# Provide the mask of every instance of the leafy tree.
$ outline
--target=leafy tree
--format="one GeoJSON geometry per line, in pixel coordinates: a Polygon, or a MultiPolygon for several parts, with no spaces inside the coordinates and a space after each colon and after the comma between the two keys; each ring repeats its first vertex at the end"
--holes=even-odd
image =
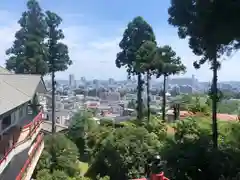
{"type": "Polygon", "coordinates": [[[51,76],[52,84],[52,110],[53,108],[52,115],[52,120],[53,118],[52,125],[52,131],[54,134],[55,130],[55,120],[54,122],[55,116],[55,72],[59,71],[63,71],[67,69],[70,64],[71,66],[72,62],[69,57],[68,52],[68,47],[64,44],[59,41],[65,38],[62,31],[59,27],[62,21],[62,19],[56,14],[50,11],[48,11],[47,10],[45,19],[47,26],[47,45],[46,43],[47,51],[47,57],[46,61],[48,65],[49,72],[51,72],[52,78],[51,76]]]}
{"type": "Polygon", "coordinates": [[[110,177],[108,176],[103,176],[105,177],[100,177],[99,180],[110,180],[110,177]]]}
{"type": "Polygon", "coordinates": [[[150,87],[151,74],[154,67],[153,62],[156,51],[156,42],[149,41],[145,41],[141,46],[137,52],[136,59],[140,62],[141,66],[140,68],[143,69],[144,72],[146,72],[147,80],[146,84],[147,88],[147,117],[149,122],[150,120],[150,92],[149,85],[150,87]]]}
{"type": "Polygon", "coordinates": [[[121,89],[119,90],[120,96],[121,98],[125,97],[126,93],[127,95],[127,90],[123,89],[121,89]]]}
{"type": "Polygon", "coordinates": [[[51,175],[49,170],[47,169],[42,169],[38,171],[37,175],[36,180],[52,180],[52,175],[51,175]]]}
{"type": "Polygon", "coordinates": [[[218,113],[236,114],[240,114],[239,113],[240,102],[237,100],[225,100],[221,101],[218,105],[218,113]]]}
{"type": "Polygon", "coordinates": [[[228,177],[230,179],[236,177],[239,171],[239,159],[236,158],[240,156],[239,145],[239,140],[240,134],[238,129],[240,124],[237,122],[225,122],[221,121],[218,126],[219,130],[219,150],[212,149],[213,144],[211,140],[211,123],[208,118],[198,118],[194,117],[179,121],[174,125],[175,134],[173,139],[168,138],[165,142],[160,152],[161,157],[167,162],[164,172],[169,179],[185,180],[186,179],[204,179],[209,180],[214,179],[218,179],[223,176],[224,177],[228,177]]]}
{"type": "Polygon", "coordinates": [[[39,171],[37,175],[37,180],[67,180],[69,178],[64,171],[57,170],[55,171],[51,174],[49,170],[45,169],[43,169],[39,171]]]}
{"type": "MultiPolygon", "coordinates": [[[[82,177],[81,176],[77,177],[69,178],[69,180],[93,180],[87,177],[82,177]]],[[[101,177],[97,176],[97,177],[93,179],[102,180],[109,180],[111,179],[107,176],[101,177]]]]}
{"type": "Polygon", "coordinates": [[[5,52],[10,57],[6,61],[6,68],[15,72],[16,73],[38,74],[45,75],[48,71],[48,66],[46,60],[46,47],[44,43],[46,36],[46,23],[44,18],[44,14],[41,9],[38,2],[35,0],[29,0],[27,3],[27,11],[23,12],[22,16],[18,22],[20,26],[20,30],[16,32],[15,36],[15,40],[12,47],[5,52]]]}
{"type": "MultiPolygon", "coordinates": [[[[108,124],[102,124],[97,128],[92,130],[88,133],[87,140],[88,147],[91,149],[90,153],[91,157],[95,156],[95,155],[98,151],[101,145],[102,141],[110,135],[111,135],[112,131],[114,131],[115,130],[112,125],[112,122],[110,127],[108,124]]],[[[105,120],[104,121],[105,123],[105,120]]]]}
{"type": "Polygon", "coordinates": [[[155,116],[153,116],[149,119],[151,120],[147,123],[144,123],[144,127],[148,130],[149,133],[153,133],[157,136],[160,141],[166,140],[165,139],[167,135],[167,128],[166,124],[162,121],[159,120],[159,117],[155,116]]]}
{"type": "Polygon", "coordinates": [[[76,145],[63,134],[59,133],[49,136],[45,137],[45,148],[43,152],[45,156],[41,156],[38,165],[37,169],[49,169],[54,171],[57,170],[63,170],[67,175],[72,176],[73,176],[79,173],[77,159],[78,161],[78,156],[79,154],[76,145]],[[49,160],[50,160],[50,164],[47,164],[49,160]],[[48,159],[48,161],[45,160],[48,159]]]}
{"type": "Polygon", "coordinates": [[[79,150],[80,154],[82,158],[85,158],[85,156],[88,152],[88,148],[86,140],[88,135],[88,132],[93,129],[95,129],[96,125],[97,125],[95,121],[91,119],[92,117],[90,113],[86,112],[77,112],[73,117],[70,125],[68,134],[70,138],[77,146],[79,150]]]}
{"type": "Polygon", "coordinates": [[[92,180],[90,178],[86,177],[79,176],[77,177],[70,178],[67,180],[92,180]]]}
{"type": "Polygon", "coordinates": [[[46,11],[46,15],[45,19],[47,24],[47,39],[48,39],[47,43],[47,47],[48,57],[47,61],[49,68],[49,72],[66,71],[71,64],[72,64],[72,60],[70,60],[68,49],[67,45],[66,45],[61,42],[60,41],[64,39],[64,35],[62,30],[58,27],[61,25],[62,21],[61,17],[60,17],[55,13],[50,11],[46,11]]]}
{"type": "MultiPolygon", "coordinates": [[[[236,30],[233,26],[232,21],[229,21],[229,17],[237,14],[230,14],[231,10],[235,13],[237,8],[233,8],[234,1],[228,2],[230,1],[188,1],[172,0],[171,5],[169,9],[169,23],[174,26],[178,28],[178,33],[180,38],[189,38],[189,46],[193,51],[194,54],[201,57],[200,61],[195,61],[194,66],[199,69],[201,65],[208,61],[210,62],[213,73],[212,86],[212,95],[213,93],[212,102],[213,141],[215,150],[218,146],[217,141],[218,137],[217,124],[217,71],[220,67],[220,63],[218,60],[226,51],[232,50],[232,44],[236,34],[236,30]],[[221,14],[221,17],[218,15],[221,14]]],[[[235,15],[231,17],[235,19],[235,15]]]]}
{"type": "Polygon", "coordinates": [[[135,109],[136,103],[134,102],[136,101],[132,99],[132,100],[128,102],[127,108],[134,109],[135,109]]]}
{"type": "Polygon", "coordinates": [[[156,154],[160,149],[161,144],[160,143],[157,136],[153,133],[149,133],[145,128],[141,127],[136,127],[126,126],[128,127],[120,128],[116,129],[107,135],[96,147],[99,147],[95,150],[95,154],[93,156],[94,160],[91,167],[93,173],[94,171],[97,175],[99,172],[102,176],[106,175],[110,176],[110,179],[128,179],[141,177],[145,175],[145,165],[147,164],[147,160],[156,154]]]}
{"type": "Polygon", "coordinates": [[[162,112],[162,119],[165,120],[166,99],[166,80],[168,76],[178,74],[181,72],[185,72],[186,68],[182,63],[180,57],[177,57],[175,51],[174,52],[170,46],[164,46],[159,48],[158,48],[156,56],[157,56],[156,66],[157,76],[163,75],[164,80],[163,81],[163,92],[162,97],[163,95],[162,112]],[[159,58],[160,60],[160,61],[158,60],[159,58]]]}
{"type": "Polygon", "coordinates": [[[52,180],[67,180],[68,178],[67,174],[63,171],[57,170],[53,172],[52,176],[52,180]]]}
{"type": "Polygon", "coordinates": [[[138,79],[137,98],[137,105],[138,119],[142,121],[143,115],[143,107],[142,109],[143,104],[142,95],[143,85],[142,74],[143,72],[141,68],[141,62],[138,61],[136,56],[138,50],[145,41],[150,41],[155,42],[155,36],[152,27],[141,17],[135,17],[128,25],[125,31],[124,32],[123,37],[120,43],[119,44],[120,49],[121,47],[121,52],[117,53],[116,64],[117,68],[126,67],[129,76],[133,75],[137,75],[138,79]]]}
{"type": "Polygon", "coordinates": [[[185,95],[181,95],[181,97],[180,101],[187,104],[191,104],[193,100],[192,96],[191,95],[187,95],[183,94],[185,95]]]}
{"type": "Polygon", "coordinates": [[[42,152],[40,160],[39,160],[35,170],[38,172],[42,170],[43,169],[50,169],[51,163],[52,163],[51,160],[51,156],[50,152],[43,150],[43,152],[42,152]]]}

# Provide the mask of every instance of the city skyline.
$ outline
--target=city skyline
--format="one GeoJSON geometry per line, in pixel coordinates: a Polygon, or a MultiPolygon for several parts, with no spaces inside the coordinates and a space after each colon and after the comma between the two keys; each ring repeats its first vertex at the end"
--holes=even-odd
{"type": "MultiPolygon", "coordinates": [[[[191,77],[193,73],[200,81],[211,81],[212,77],[212,73],[209,69],[209,65],[205,65],[199,70],[195,70],[192,65],[193,61],[199,59],[199,57],[194,56],[190,49],[186,40],[180,40],[177,34],[177,30],[169,25],[167,21],[168,17],[167,10],[169,6],[169,1],[160,2],[156,0],[153,0],[152,3],[143,2],[139,3],[139,1],[133,0],[129,2],[125,0],[117,2],[112,2],[104,0],[100,1],[78,1],[76,0],[62,1],[51,0],[53,1],[39,0],[41,7],[45,10],[50,10],[59,14],[63,19],[63,23],[62,27],[66,37],[64,41],[69,47],[70,56],[73,61],[73,65],[65,72],[57,73],[57,79],[68,79],[68,74],[74,74],[76,79],[80,79],[83,75],[88,79],[104,79],[113,78],[117,80],[125,80],[127,76],[124,68],[118,70],[115,66],[115,62],[116,54],[119,50],[118,44],[122,37],[123,32],[126,27],[128,22],[136,16],[141,15],[151,24],[154,30],[157,40],[160,45],[170,45],[182,59],[183,63],[187,66],[187,73],[183,77],[191,77]],[[131,8],[137,5],[137,8],[131,8]],[[124,13],[121,12],[124,8],[124,13]],[[57,2],[58,6],[55,5],[57,2]]],[[[0,36],[1,40],[0,49],[0,65],[4,66],[6,57],[5,52],[7,48],[11,47],[14,37],[15,32],[20,28],[17,23],[21,14],[26,8],[26,1],[11,0],[13,1],[2,0],[0,6],[0,36]],[[12,6],[13,2],[16,6],[12,6]]],[[[222,68],[219,72],[219,81],[237,80],[239,62],[240,54],[239,52],[227,61],[223,60],[222,68]]]]}

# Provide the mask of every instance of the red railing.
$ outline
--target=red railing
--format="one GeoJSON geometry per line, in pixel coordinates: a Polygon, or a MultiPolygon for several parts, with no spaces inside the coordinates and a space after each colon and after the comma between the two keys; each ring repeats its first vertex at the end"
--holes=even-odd
{"type": "Polygon", "coordinates": [[[32,121],[28,124],[22,127],[24,128],[22,128],[23,130],[33,126],[35,126],[35,124],[38,124],[41,120],[42,122],[43,117],[42,119],[42,114],[44,113],[40,112],[39,112],[37,116],[34,117],[33,121],[32,121]]]}
{"type": "Polygon", "coordinates": [[[152,174],[150,179],[153,180],[170,180],[164,176],[164,172],[162,172],[158,174],[152,174]]]}
{"type": "Polygon", "coordinates": [[[9,155],[13,150],[14,149],[18,146],[24,143],[29,140],[32,136],[37,130],[43,120],[42,117],[42,112],[40,112],[33,120],[33,121],[26,125],[22,128],[21,132],[25,132],[25,131],[30,129],[29,135],[23,140],[19,142],[18,142],[15,144],[10,148],[9,148],[2,158],[0,160],[0,167],[2,163],[7,160],[7,158],[9,155]]]}
{"type": "Polygon", "coordinates": [[[15,145],[14,145],[10,148],[9,148],[2,158],[0,160],[0,165],[5,161],[10,153],[15,147],[15,145]]]}
{"type": "MultiPolygon", "coordinates": [[[[158,174],[153,174],[151,175],[150,180],[170,180],[164,176],[164,172],[162,172],[158,174]]],[[[140,179],[132,179],[135,180],[147,180],[147,178],[142,178],[140,179]]]]}
{"type": "Polygon", "coordinates": [[[32,161],[34,157],[38,151],[43,141],[43,134],[39,134],[41,135],[38,135],[37,140],[28,158],[20,172],[16,178],[16,180],[23,180],[21,179],[25,177],[25,174],[30,166],[32,161]]]}

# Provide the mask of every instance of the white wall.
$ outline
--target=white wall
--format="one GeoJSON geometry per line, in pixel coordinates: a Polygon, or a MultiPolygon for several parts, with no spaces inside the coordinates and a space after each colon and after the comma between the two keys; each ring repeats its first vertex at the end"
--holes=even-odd
{"type": "Polygon", "coordinates": [[[19,107],[13,112],[12,111],[11,118],[11,124],[13,125],[18,123],[19,121],[20,120],[27,115],[28,111],[27,113],[28,103],[25,103],[25,104],[19,107]]]}

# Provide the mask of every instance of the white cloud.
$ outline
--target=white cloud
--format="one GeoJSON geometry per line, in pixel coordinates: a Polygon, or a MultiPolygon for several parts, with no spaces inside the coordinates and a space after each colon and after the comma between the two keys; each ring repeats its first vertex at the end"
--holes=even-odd
{"type": "MultiPolygon", "coordinates": [[[[187,67],[187,73],[184,75],[190,77],[193,73],[198,78],[201,80],[206,81],[211,81],[212,77],[212,71],[208,69],[210,68],[209,64],[206,64],[202,66],[200,70],[195,70],[193,67],[193,63],[194,61],[199,59],[199,57],[195,56],[192,52],[188,45],[188,44],[187,40],[181,40],[179,39],[175,29],[170,28],[168,29],[163,29],[155,32],[159,43],[161,44],[159,45],[167,45],[165,44],[171,45],[174,50],[176,51],[177,55],[181,57],[182,61],[187,67]]],[[[239,80],[240,79],[236,76],[240,73],[238,68],[240,65],[240,52],[236,52],[232,57],[225,58],[228,60],[220,60],[222,61],[222,65],[220,70],[218,74],[219,75],[219,79],[223,81],[235,80],[239,80]]]]}
{"type": "MultiPolygon", "coordinates": [[[[66,72],[57,73],[58,78],[68,79],[68,73],[74,73],[76,78],[83,76],[91,79],[95,78],[104,79],[111,77],[118,79],[126,79],[126,74],[124,69],[117,69],[115,66],[115,62],[116,54],[119,50],[118,44],[122,36],[123,28],[121,27],[115,27],[110,35],[102,34],[103,29],[100,30],[95,27],[92,27],[79,24],[74,26],[64,23],[63,29],[65,34],[65,38],[64,42],[69,46],[70,56],[74,63],[66,72]]],[[[187,66],[188,70],[185,76],[190,76],[194,73],[199,79],[207,81],[211,80],[212,74],[207,65],[203,66],[200,70],[196,71],[192,65],[193,61],[197,59],[188,47],[187,41],[179,39],[175,30],[171,28],[167,29],[159,29],[155,31],[159,44],[163,45],[167,44],[172,46],[173,48],[182,59],[183,63],[187,66]]],[[[14,39],[14,34],[18,28],[17,20],[6,11],[0,11],[0,37],[1,41],[0,46],[0,65],[4,64],[6,59],[5,50],[11,46],[14,39]],[[12,20],[8,18],[7,22],[3,17],[12,17],[12,20]]],[[[222,80],[238,80],[237,76],[238,72],[240,53],[236,53],[234,57],[222,64],[222,68],[219,73],[219,78],[222,80]]],[[[71,14],[68,16],[82,16],[79,14],[71,14]]]]}
{"type": "Polygon", "coordinates": [[[6,26],[1,26],[0,24],[0,41],[1,39],[0,48],[0,65],[3,65],[5,62],[6,57],[5,52],[6,50],[12,46],[12,43],[14,39],[14,35],[17,29],[18,29],[18,25],[16,24],[10,24],[6,26]]]}

